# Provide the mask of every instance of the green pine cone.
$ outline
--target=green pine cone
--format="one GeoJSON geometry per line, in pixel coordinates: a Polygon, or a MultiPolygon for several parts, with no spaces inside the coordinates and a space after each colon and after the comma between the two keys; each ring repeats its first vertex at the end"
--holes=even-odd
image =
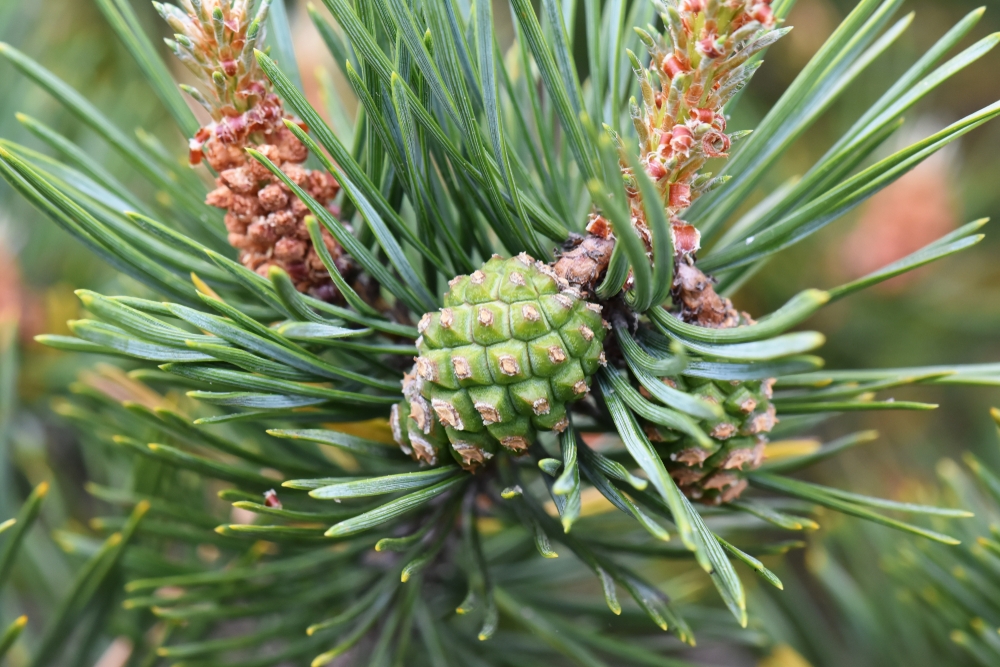
{"type": "Polygon", "coordinates": [[[404,380],[405,401],[394,407],[391,420],[398,444],[413,457],[434,465],[446,444],[454,458],[467,470],[475,470],[503,447],[515,452],[525,451],[540,430],[562,431],[568,425],[566,404],[588,395],[591,377],[604,362],[603,344],[607,326],[601,316],[601,306],[587,301],[547,265],[524,254],[506,260],[494,255],[478,272],[452,280],[442,310],[424,315],[419,322],[418,355],[414,369],[404,380]]]}
{"type": "Polygon", "coordinates": [[[762,461],[768,434],[776,424],[775,409],[771,401],[774,380],[740,381],[711,380],[685,377],[681,387],[679,379],[669,379],[671,385],[721,407],[724,413],[721,419],[699,421],[699,425],[709,436],[715,446],[708,449],[691,436],[650,424],[646,429],[651,440],[660,444],[669,472],[683,492],[690,498],[709,504],[725,503],[737,498],[748,484],[743,473],[758,468],[762,461]]]}

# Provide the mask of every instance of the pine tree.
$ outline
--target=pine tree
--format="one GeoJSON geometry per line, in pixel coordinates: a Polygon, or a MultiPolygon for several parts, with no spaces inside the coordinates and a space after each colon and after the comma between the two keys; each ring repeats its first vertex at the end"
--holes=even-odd
{"type": "Polygon", "coordinates": [[[727,129],[730,114],[768,47],[783,35],[792,0],[691,0],[621,3],[511,0],[516,40],[505,54],[495,40],[492,3],[442,0],[323,0],[337,24],[310,13],[361,105],[355,124],[327,123],[301,92],[283,0],[186,0],[156,7],[177,35],[166,44],[203,82],[183,91],[207,109],[212,122],[200,125],[126,0],[96,0],[190,143],[166,148],[143,132],[133,137],[26,54],[4,44],[0,53],[111,145],[159,194],[149,200],[131,192],[60,135],[25,116],[21,121],[60,156],[58,160],[3,140],[0,171],[13,189],[142,287],[128,296],[77,292],[90,318],[71,322],[72,336],[40,336],[52,348],[122,357],[127,373],[108,366],[82,378],[55,409],[79,428],[84,445],[129,457],[126,475],[87,488],[97,498],[132,513],[94,519],[93,529],[106,533],[37,642],[32,665],[52,664],[91,604],[137,642],[132,664],[239,665],[299,664],[444,665],[679,665],[673,656],[703,628],[739,633],[732,621],[667,596],[652,569],[666,558],[694,561],[711,581],[739,626],[748,624],[746,593],[735,568],[746,566],[779,589],[783,584],[757,557],[787,550],[782,534],[816,525],[796,512],[803,501],[951,545],[950,525],[933,531],[882,511],[934,512],[795,479],[793,473],[871,438],[866,431],[806,450],[780,443],[839,413],[863,410],[926,410],[937,406],[875,397],[904,384],[997,382],[998,365],[825,371],[813,351],[825,342],[819,332],[790,332],[826,304],[977,244],[984,221],[972,222],[899,261],[843,286],[802,291],[773,313],[742,313],[730,298],[763,265],[884,188],[940,148],[1000,114],[994,104],[903,150],[874,158],[912,105],[997,44],[992,35],[938,64],[976,26],[981,10],[966,16],[881,96],[806,174],[744,211],[786,149],[903,33],[913,16],[891,22],[902,0],[861,0],[753,132],[727,129]],[[568,30],[579,16],[586,28],[582,46],[568,30]],[[598,502],[618,510],[581,521],[598,502]],[[575,51],[586,53],[586,77],[578,74],[575,51]],[[664,629],[682,642],[662,643],[664,629]]]}

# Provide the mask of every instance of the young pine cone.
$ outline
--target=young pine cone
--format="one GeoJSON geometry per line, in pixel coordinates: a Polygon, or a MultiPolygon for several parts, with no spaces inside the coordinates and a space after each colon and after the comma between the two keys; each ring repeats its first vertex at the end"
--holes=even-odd
{"type": "Polygon", "coordinates": [[[771,401],[774,379],[750,381],[727,381],[693,377],[663,379],[666,384],[721,407],[723,412],[720,418],[700,421],[699,425],[710,438],[713,446],[706,448],[689,435],[649,423],[645,425],[646,434],[661,453],[670,473],[680,488],[689,498],[708,504],[726,503],[738,499],[748,484],[745,475],[762,464],[769,433],[777,422],[775,409],[771,401]]]}
{"type": "Polygon", "coordinates": [[[603,343],[606,332],[600,306],[582,299],[579,291],[557,275],[550,267],[523,254],[506,260],[496,256],[472,274],[455,278],[439,312],[425,314],[420,320],[417,363],[404,380],[405,400],[393,407],[391,422],[397,444],[416,459],[434,466],[448,453],[463,467],[472,472],[485,464],[502,447],[514,452],[523,452],[534,442],[538,431],[562,431],[568,426],[567,405],[588,395],[591,378],[605,361],[603,343]]]}

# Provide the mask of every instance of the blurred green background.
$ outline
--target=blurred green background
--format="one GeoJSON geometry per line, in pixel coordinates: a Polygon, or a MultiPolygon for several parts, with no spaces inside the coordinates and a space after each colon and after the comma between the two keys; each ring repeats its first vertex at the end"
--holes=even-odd
{"type": "MultiPolygon", "coordinates": [[[[109,294],[137,289],[0,184],[0,319],[21,322],[17,356],[4,357],[0,381],[17,382],[0,409],[0,518],[11,515],[14,502],[42,479],[56,479],[57,502],[47,502],[42,530],[85,524],[91,506],[81,487],[82,461],[72,433],[51,414],[48,401],[94,360],[41,348],[30,339],[37,333],[65,333],[65,321],[80,314],[73,290],[85,287],[109,294]]],[[[771,311],[802,288],[832,286],[901,257],[967,221],[1000,214],[1000,124],[991,123],[962,139],[954,148],[929,161],[855,211],[771,263],[734,301],[750,313],[771,311]]],[[[987,225],[985,241],[976,248],[876,290],[864,292],[823,311],[806,325],[829,336],[823,353],[830,368],[969,363],[1000,361],[1000,233],[987,225]]],[[[1000,404],[1000,389],[937,386],[912,389],[899,395],[942,404],[932,413],[860,413],[819,428],[820,437],[874,427],[882,433],[880,440],[818,467],[810,473],[817,480],[875,496],[922,497],[934,483],[935,462],[970,449],[990,465],[1000,469],[1000,452],[987,408],[1000,404]]],[[[80,91],[127,130],[142,126],[182,156],[184,142],[94,4],[85,0],[0,0],[0,38],[34,57],[80,91]]],[[[902,14],[913,10],[917,17],[905,35],[853,85],[768,178],[769,188],[808,168],[879,94],[950,26],[981,3],[965,0],[915,0],[905,3],[902,14]]],[[[749,127],[762,116],[855,2],[851,0],[800,0],[788,21],[795,30],[774,48],[740,104],[733,126],[749,127]]],[[[0,136],[44,150],[16,121],[15,113],[27,113],[71,138],[127,184],[138,185],[120,160],[45,94],[0,61],[0,136]]],[[[905,128],[882,152],[929,133],[1000,98],[1000,53],[994,51],[950,80],[910,113],[905,128]]],[[[71,566],[40,533],[30,545],[43,568],[19,579],[20,593],[38,605],[51,604],[66,581],[71,566]]],[[[292,11],[307,88],[317,65],[330,65],[300,3],[292,11]]],[[[985,17],[964,45],[1000,29],[1000,2],[990,0],[985,17]]],[[[151,34],[166,33],[147,0],[132,3],[151,34]]],[[[770,667],[794,667],[796,658],[777,654],[770,667]]],[[[790,557],[790,568],[806,571],[802,553],[790,557]]],[[[820,617],[828,592],[814,585],[820,617]]],[[[874,557],[867,564],[875,574],[879,565],[874,557]]]]}
{"type": "MultiPolygon", "coordinates": [[[[862,274],[914,250],[960,224],[1000,213],[1000,163],[997,159],[1000,125],[988,124],[960,141],[954,150],[936,156],[856,210],[769,265],[736,301],[752,312],[775,307],[801,287],[825,287],[862,274]]],[[[986,239],[971,252],[920,271],[911,278],[859,294],[824,311],[808,324],[829,336],[822,353],[829,368],[900,367],[940,363],[979,363],[1000,360],[1000,238],[993,223],[985,228],[986,239]]],[[[942,404],[940,410],[918,416],[889,413],[885,415],[841,418],[834,428],[877,428],[884,436],[873,445],[832,462],[816,472],[863,492],[898,494],[909,479],[931,480],[934,461],[970,448],[995,467],[1000,460],[987,407],[1000,404],[1000,391],[994,388],[947,388],[916,389],[920,399],[942,404]]],[[[948,28],[982,3],[959,0],[924,0],[904,3],[903,13],[914,10],[916,19],[901,39],[868,71],[791,151],[791,156],[770,179],[773,186],[808,167],[854,119],[948,28]]],[[[741,109],[749,126],[781,92],[854,3],[847,0],[800,0],[790,17],[793,33],[771,50],[741,109]]],[[[954,77],[909,113],[903,130],[883,150],[920,138],[1000,98],[1000,55],[994,51],[954,77]]],[[[992,2],[967,44],[1000,29],[1000,3],[992,2]]]]}

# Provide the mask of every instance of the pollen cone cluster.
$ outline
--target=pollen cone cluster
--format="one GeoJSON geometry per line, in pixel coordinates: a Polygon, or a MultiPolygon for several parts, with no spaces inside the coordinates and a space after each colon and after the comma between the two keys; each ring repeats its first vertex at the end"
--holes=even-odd
{"type": "MultiPolygon", "coordinates": [[[[246,267],[266,277],[272,266],[286,270],[298,290],[331,302],[343,301],[312,243],[303,219],[308,213],[306,206],[263,166],[248,156],[245,149],[251,146],[264,155],[323,206],[336,213],[333,201],[340,187],[328,173],[303,167],[309,151],[283,124],[288,116],[256,61],[252,50],[263,41],[264,23],[271,0],[265,0],[252,17],[253,0],[181,0],[180,7],[156,3],[157,10],[178,34],[166,44],[200,79],[206,92],[187,86],[182,87],[207,110],[213,119],[190,140],[190,161],[193,166],[205,161],[217,173],[216,188],[206,197],[206,204],[226,210],[224,219],[230,242],[239,252],[239,261],[246,267]]],[[[324,229],[323,242],[337,267],[349,284],[362,278],[356,264],[324,229]]]]}
{"type": "MultiPolygon", "coordinates": [[[[226,210],[224,219],[230,244],[240,250],[239,259],[244,266],[266,277],[271,266],[277,266],[288,273],[298,290],[331,302],[341,302],[341,296],[331,280],[328,271],[313,246],[304,221],[309,212],[305,204],[263,165],[254,160],[215,162],[205,156],[219,173],[215,189],[208,194],[205,203],[226,210]]],[[[308,154],[304,146],[283,126],[263,138],[265,142],[255,148],[282,170],[290,179],[333,212],[332,202],[340,187],[327,172],[305,169],[302,164],[308,154]]],[[[351,283],[360,278],[358,266],[325,229],[321,228],[324,244],[341,274],[351,283]]]]}
{"type": "Polygon", "coordinates": [[[599,305],[583,300],[579,291],[557,275],[549,266],[524,254],[508,259],[494,258],[472,274],[454,279],[439,312],[425,314],[419,324],[418,355],[413,371],[404,378],[404,401],[393,407],[392,422],[396,442],[416,459],[434,465],[444,456],[451,456],[471,472],[485,463],[502,447],[514,452],[524,452],[540,430],[562,431],[568,425],[566,405],[589,394],[591,377],[604,362],[603,344],[606,328],[599,305]]]}

